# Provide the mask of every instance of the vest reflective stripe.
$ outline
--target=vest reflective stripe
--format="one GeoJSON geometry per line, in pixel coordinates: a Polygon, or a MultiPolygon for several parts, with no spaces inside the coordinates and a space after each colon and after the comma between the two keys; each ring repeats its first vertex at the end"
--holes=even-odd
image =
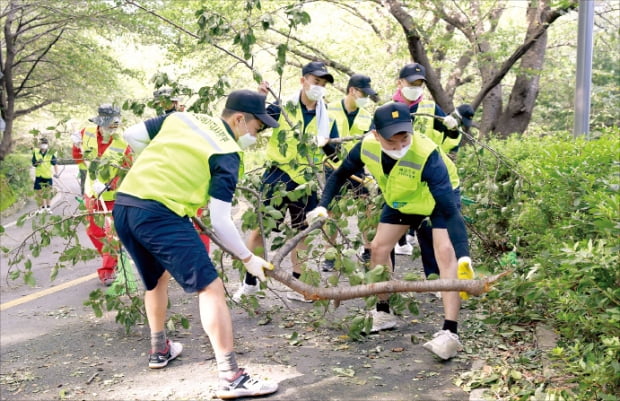
{"type": "MultiPolygon", "coordinates": [[[[301,156],[298,151],[299,141],[299,136],[288,124],[282,113],[281,114],[278,121],[280,125],[278,128],[274,128],[267,144],[267,158],[276,163],[278,167],[289,175],[293,181],[299,184],[307,183],[310,177],[314,175],[308,161],[307,157],[301,156]],[[285,154],[280,149],[280,141],[279,137],[281,132],[285,134],[283,141],[286,146],[285,154]]],[[[304,121],[300,104],[292,108],[286,106],[284,110],[288,113],[289,118],[299,132],[304,134],[309,138],[314,138],[317,134],[317,123],[316,118],[312,119],[304,132],[304,121]]],[[[317,148],[312,140],[307,145],[308,153],[315,164],[322,162],[321,150],[317,148]]]]}
{"type": "Polygon", "coordinates": [[[48,179],[53,177],[52,170],[52,166],[51,162],[53,157],[52,153],[48,150],[44,156],[39,149],[37,149],[35,154],[35,159],[41,163],[35,167],[35,176],[48,179]]]}
{"type": "Polygon", "coordinates": [[[421,181],[422,170],[428,158],[437,146],[423,135],[413,134],[412,139],[412,144],[410,149],[404,157],[398,160],[388,176],[384,174],[381,162],[382,153],[380,144],[373,136],[368,136],[362,141],[361,158],[364,163],[377,182],[388,206],[398,210],[403,214],[430,215],[435,206],[435,202],[426,183],[421,181]]]}
{"type": "MultiPolygon", "coordinates": [[[[370,128],[372,121],[372,115],[367,110],[360,108],[354,119],[351,127],[349,127],[349,122],[347,117],[347,113],[341,100],[336,102],[333,102],[328,105],[328,113],[329,117],[337,126],[339,137],[346,137],[364,135],[370,128]]],[[[348,153],[357,142],[355,141],[347,141],[342,144],[342,148],[348,153]]],[[[337,168],[342,162],[343,158],[340,158],[340,160],[336,162],[332,162],[332,165],[337,168]]]]}
{"type": "MultiPolygon", "coordinates": [[[[444,133],[434,129],[434,118],[426,116],[420,115],[416,117],[413,125],[416,132],[426,135],[430,139],[436,144],[438,145],[440,152],[442,158],[447,167],[451,183],[453,188],[458,188],[460,185],[460,179],[458,175],[458,170],[455,164],[447,155],[448,151],[446,149],[446,141],[451,138],[444,136],[444,133]]],[[[435,102],[429,101],[422,101],[418,106],[416,113],[422,113],[434,115],[436,106],[435,102]]],[[[451,150],[454,146],[450,146],[451,150]]]]}
{"type": "MultiPolygon", "coordinates": [[[[97,127],[87,127],[84,131],[82,146],[82,153],[84,161],[85,169],[89,169],[93,160],[105,160],[120,167],[123,163],[125,150],[127,146],[126,142],[122,139],[114,135],[111,143],[101,156],[98,157],[97,127]]],[[[115,177],[118,173],[118,168],[107,165],[105,174],[101,171],[93,172],[97,175],[94,178],[105,184],[111,177],[115,177]]],[[[97,196],[93,188],[94,180],[90,172],[86,176],[85,180],[84,191],[87,196],[93,197],[97,196]]],[[[116,195],[116,191],[113,190],[104,192],[100,198],[105,201],[111,201],[115,199],[116,195]]]]}
{"type": "Polygon", "coordinates": [[[209,199],[208,191],[211,178],[209,159],[216,154],[241,153],[239,146],[229,133],[221,120],[204,115],[196,115],[185,113],[174,113],[167,117],[158,133],[136,160],[120,186],[119,191],[139,198],[158,201],[179,216],[196,216],[198,209],[206,205],[209,199]]]}

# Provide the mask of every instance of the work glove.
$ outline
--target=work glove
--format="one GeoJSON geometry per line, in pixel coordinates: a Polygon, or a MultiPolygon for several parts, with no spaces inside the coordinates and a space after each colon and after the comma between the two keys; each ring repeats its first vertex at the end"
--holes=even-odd
{"type": "Polygon", "coordinates": [[[449,115],[445,117],[444,116],[443,123],[449,130],[455,130],[458,126],[458,121],[453,116],[449,115]]]}
{"type": "MultiPolygon", "coordinates": [[[[471,258],[467,256],[459,258],[457,262],[458,267],[457,272],[458,278],[461,280],[471,280],[475,278],[475,273],[473,269],[471,258]]],[[[459,292],[461,299],[466,300],[469,298],[469,294],[465,292],[459,292]]]]}
{"type": "Polygon", "coordinates": [[[71,134],[71,139],[74,145],[77,147],[81,146],[82,142],[82,135],[79,133],[81,132],[75,132],[71,134]]]}
{"type": "Polygon", "coordinates": [[[272,270],[275,268],[271,263],[256,255],[252,255],[249,261],[243,262],[247,271],[254,276],[258,277],[260,281],[265,281],[265,277],[263,269],[272,270]]]}
{"type": "Polygon", "coordinates": [[[101,194],[109,189],[109,188],[106,184],[102,183],[98,180],[95,180],[93,184],[93,189],[97,197],[101,195],[101,194]]]}
{"type": "Polygon", "coordinates": [[[322,217],[327,217],[328,215],[326,208],[319,206],[312,210],[306,214],[306,221],[309,225],[313,223],[318,219],[322,217]]]}
{"type": "Polygon", "coordinates": [[[329,142],[329,138],[321,136],[316,136],[314,137],[315,143],[318,147],[323,148],[329,142]]]}

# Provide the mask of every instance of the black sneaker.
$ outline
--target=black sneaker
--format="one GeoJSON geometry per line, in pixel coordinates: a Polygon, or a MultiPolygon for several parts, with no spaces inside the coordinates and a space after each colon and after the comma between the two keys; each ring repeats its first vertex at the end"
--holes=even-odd
{"type": "Polygon", "coordinates": [[[216,397],[223,399],[232,399],[241,397],[258,396],[270,394],[276,392],[278,389],[278,384],[276,383],[251,378],[242,368],[240,370],[232,381],[220,380],[220,385],[216,393],[216,397]]]}
{"type": "Polygon", "coordinates": [[[364,248],[364,249],[361,255],[362,262],[365,264],[369,264],[370,262],[371,257],[371,253],[370,249],[364,248]]]}
{"type": "Polygon", "coordinates": [[[335,261],[333,260],[324,260],[323,264],[322,265],[322,271],[325,272],[331,272],[335,270],[335,261]]]}
{"type": "Polygon", "coordinates": [[[154,369],[158,369],[167,366],[168,362],[174,359],[181,353],[183,349],[183,345],[180,343],[167,340],[167,345],[166,349],[162,352],[149,353],[149,368],[154,369]]]}

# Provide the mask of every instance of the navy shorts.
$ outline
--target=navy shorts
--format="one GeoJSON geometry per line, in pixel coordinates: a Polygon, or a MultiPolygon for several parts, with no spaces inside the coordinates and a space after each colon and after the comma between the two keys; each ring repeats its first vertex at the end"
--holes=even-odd
{"type": "MultiPolygon", "coordinates": [[[[115,227],[120,240],[134,261],[147,290],[151,290],[155,288],[160,277],[166,269],[187,293],[197,292],[205,288],[219,276],[195,228],[187,217],[180,217],[158,202],[145,200],[141,200],[146,207],[127,206],[117,202],[113,210],[113,215],[115,227]]],[[[132,198],[132,203],[136,203],[136,198],[132,198]]]]}
{"type": "Polygon", "coordinates": [[[423,221],[427,216],[422,215],[410,214],[405,214],[401,212],[396,209],[392,208],[386,204],[384,204],[381,215],[380,219],[380,223],[392,224],[399,225],[406,225],[412,228],[417,229],[423,221]]]}
{"type": "MultiPolygon", "coordinates": [[[[284,197],[281,204],[275,207],[283,212],[284,216],[287,209],[291,218],[291,225],[294,229],[302,230],[307,227],[306,218],[306,213],[317,207],[318,203],[318,197],[315,190],[310,195],[301,197],[300,199],[292,200],[288,197],[284,197]]],[[[264,204],[269,206],[276,190],[283,188],[287,191],[292,191],[300,185],[292,180],[288,174],[276,167],[272,167],[264,173],[261,189],[265,195],[265,199],[264,204]]],[[[278,227],[284,221],[284,217],[277,222],[278,227]]]]}
{"type": "Polygon", "coordinates": [[[47,188],[52,187],[53,183],[52,178],[35,177],[34,186],[34,190],[40,190],[47,187],[47,188]]]}

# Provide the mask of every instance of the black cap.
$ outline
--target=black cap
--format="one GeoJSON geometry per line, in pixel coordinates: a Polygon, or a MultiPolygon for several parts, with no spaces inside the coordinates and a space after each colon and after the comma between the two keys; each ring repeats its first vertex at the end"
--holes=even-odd
{"type": "Polygon", "coordinates": [[[372,89],[370,84],[371,80],[370,77],[360,74],[355,74],[350,77],[348,87],[353,87],[357,88],[361,90],[366,94],[370,96],[376,95],[378,93],[372,89]]]}
{"type": "Polygon", "coordinates": [[[475,111],[471,105],[467,104],[462,104],[456,108],[457,115],[460,117],[462,124],[466,127],[471,127],[472,125],[472,120],[474,116],[475,112],[475,111]]]}
{"type": "Polygon", "coordinates": [[[244,89],[231,92],[228,96],[225,106],[228,109],[252,114],[266,125],[273,128],[279,127],[279,123],[274,118],[267,114],[265,107],[266,96],[255,91],[244,89]]]}
{"type": "Polygon", "coordinates": [[[42,144],[48,144],[48,139],[46,137],[42,137],[39,139],[39,143],[42,144]]]}
{"type": "Polygon", "coordinates": [[[325,78],[329,83],[334,83],[334,79],[332,75],[328,73],[325,63],[319,61],[315,61],[309,63],[302,68],[302,75],[304,76],[310,74],[321,78],[325,78]]]}
{"type": "Polygon", "coordinates": [[[402,103],[396,102],[390,102],[376,109],[373,119],[375,128],[383,138],[388,139],[394,135],[401,132],[413,133],[412,120],[408,106],[402,103]]]}
{"type": "Polygon", "coordinates": [[[425,67],[418,63],[412,63],[404,66],[401,70],[399,74],[399,79],[406,79],[410,83],[420,79],[426,81],[426,74],[425,67]]]}

